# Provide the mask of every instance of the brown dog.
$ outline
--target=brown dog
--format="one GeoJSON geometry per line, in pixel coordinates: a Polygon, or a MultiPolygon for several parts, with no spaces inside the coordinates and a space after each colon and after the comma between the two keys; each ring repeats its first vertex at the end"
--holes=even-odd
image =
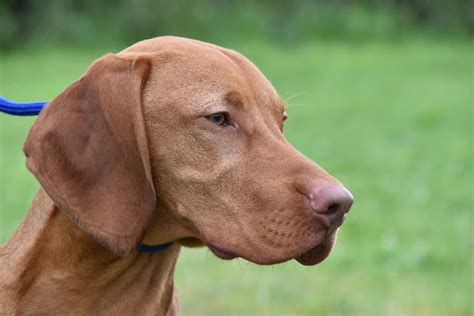
{"type": "Polygon", "coordinates": [[[94,63],[84,76],[56,97],[42,112],[31,129],[24,147],[28,167],[42,184],[28,215],[13,237],[0,252],[0,314],[88,315],[92,314],[129,315],[172,315],[180,313],[174,286],[173,275],[180,246],[205,244],[219,257],[225,259],[241,257],[259,264],[272,264],[294,259],[305,265],[316,264],[326,258],[334,244],[336,233],[352,203],[352,196],[340,183],[290,145],[282,135],[285,107],[271,84],[252,63],[236,52],[194,40],[172,37],[163,37],[140,42],[117,54],[108,54],[94,63]],[[141,252],[136,250],[140,243],[155,245],[175,241],[172,246],[157,252],[141,252]]]}

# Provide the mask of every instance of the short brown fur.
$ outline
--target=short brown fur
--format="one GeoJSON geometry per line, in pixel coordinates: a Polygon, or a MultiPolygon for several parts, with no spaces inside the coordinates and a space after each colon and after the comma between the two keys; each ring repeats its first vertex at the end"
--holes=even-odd
{"type": "Polygon", "coordinates": [[[140,42],[117,54],[108,54],[94,63],[85,75],[55,98],[38,117],[30,131],[24,147],[28,167],[42,185],[27,216],[15,234],[0,251],[0,314],[89,315],[179,315],[179,305],[173,281],[173,274],[181,245],[206,245],[223,259],[238,256],[260,264],[272,264],[302,257],[313,265],[328,256],[337,234],[327,229],[308,203],[308,197],[314,188],[329,184],[340,185],[338,181],[292,147],[282,135],[284,111],[281,100],[271,84],[251,62],[236,52],[198,41],[174,37],[161,37],[140,42]],[[153,253],[142,253],[135,250],[139,243],[159,244],[176,240],[171,248],[153,253]],[[233,121],[230,127],[217,126],[206,117],[218,112],[226,112],[233,121]]]}

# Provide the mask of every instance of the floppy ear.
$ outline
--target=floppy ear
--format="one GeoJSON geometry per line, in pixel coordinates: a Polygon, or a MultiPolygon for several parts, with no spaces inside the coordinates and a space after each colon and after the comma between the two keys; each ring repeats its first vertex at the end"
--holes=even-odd
{"type": "Polygon", "coordinates": [[[156,197],[151,176],[149,156],[142,110],[142,88],[149,72],[150,64],[146,57],[132,60],[109,54],[95,62],[84,76],[66,89],[46,106],[33,125],[24,146],[28,169],[34,174],[50,197],[68,217],[93,238],[116,254],[125,255],[131,252],[143,238],[144,232],[154,210],[156,197]]]}

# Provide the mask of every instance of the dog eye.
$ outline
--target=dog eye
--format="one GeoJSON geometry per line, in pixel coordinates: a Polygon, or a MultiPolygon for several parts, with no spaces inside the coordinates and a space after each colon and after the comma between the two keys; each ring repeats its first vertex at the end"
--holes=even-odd
{"type": "Polygon", "coordinates": [[[216,124],[221,126],[225,126],[229,125],[229,121],[228,117],[226,113],[215,113],[206,117],[207,119],[216,124]]]}
{"type": "Polygon", "coordinates": [[[288,115],[286,111],[284,111],[283,114],[283,121],[286,121],[288,119],[288,115]]]}

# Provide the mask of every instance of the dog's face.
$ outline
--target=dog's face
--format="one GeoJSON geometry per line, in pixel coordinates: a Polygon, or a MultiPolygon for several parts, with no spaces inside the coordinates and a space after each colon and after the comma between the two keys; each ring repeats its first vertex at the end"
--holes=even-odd
{"type": "MultiPolygon", "coordinates": [[[[150,146],[153,177],[158,198],[165,208],[174,211],[192,225],[193,236],[205,242],[215,254],[222,258],[242,257],[251,261],[264,264],[280,262],[298,257],[306,264],[316,263],[326,257],[335,239],[336,230],[342,219],[331,227],[311,208],[309,194],[328,186],[340,187],[339,183],[321,168],[293,148],[283,136],[283,127],[286,116],[284,104],[271,84],[255,66],[240,54],[221,48],[196,42],[166,40],[161,43],[162,47],[152,58],[153,66],[144,91],[144,115],[150,146]]],[[[144,53],[155,48],[144,42],[125,50],[124,54],[136,52],[144,53]]],[[[345,204],[339,216],[343,216],[350,206],[350,193],[345,200],[332,202],[345,204]]]]}
{"type": "MultiPolygon", "coordinates": [[[[316,264],[328,256],[336,237],[337,231],[352,203],[352,196],[341,184],[322,169],[291,146],[283,135],[283,126],[286,116],[284,104],[270,83],[257,68],[240,54],[201,42],[167,37],[140,42],[118,54],[119,58],[135,61],[128,67],[137,68],[146,59],[146,71],[138,71],[139,84],[134,88],[139,90],[139,113],[133,111],[134,123],[127,131],[140,140],[130,148],[124,148],[120,154],[135,150],[142,154],[137,158],[131,157],[129,161],[138,160],[145,165],[133,181],[139,198],[132,197],[123,202],[127,205],[143,204],[140,208],[153,209],[136,226],[144,225],[138,235],[148,231],[151,236],[158,226],[160,213],[167,211],[188,234],[182,238],[193,238],[202,241],[218,256],[224,259],[241,257],[260,264],[268,264],[286,261],[295,258],[303,264],[316,264]],[[146,182],[140,182],[140,177],[147,178],[146,182]],[[147,138],[143,146],[143,132],[147,138]],[[144,126],[137,132],[138,125],[144,126]]],[[[82,203],[65,201],[64,194],[48,188],[48,179],[42,181],[41,168],[29,162],[29,167],[36,174],[49,194],[82,227],[104,244],[118,253],[127,252],[141,237],[136,237],[125,246],[122,237],[109,240],[121,224],[114,224],[110,230],[98,232],[90,230],[91,220],[84,224],[74,205],[82,203]]],[[[91,128],[102,124],[88,123],[91,128]]],[[[122,178],[113,177],[116,184],[122,178]]],[[[106,125],[116,124],[107,119],[106,125]]]]}

